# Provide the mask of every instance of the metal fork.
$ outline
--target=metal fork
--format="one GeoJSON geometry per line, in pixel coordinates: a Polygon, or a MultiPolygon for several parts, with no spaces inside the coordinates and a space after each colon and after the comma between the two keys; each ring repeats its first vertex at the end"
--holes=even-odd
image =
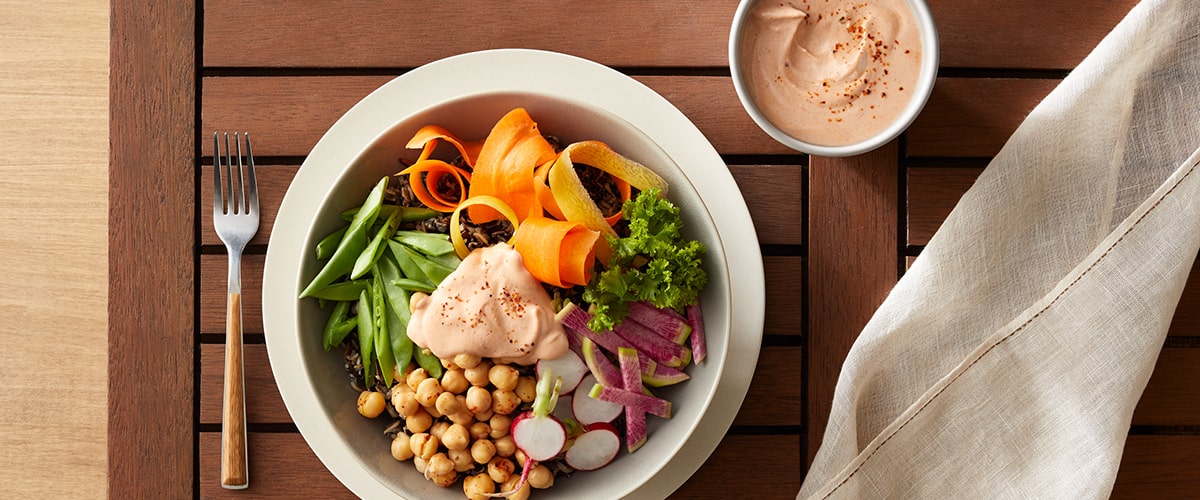
{"type": "Polygon", "coordinates": [[[234,166],[229,133],[224,133],[224,166],[218,134],[214,133],[214,148],[213,221],[216,232],[227,248],[229,264],[225,362],[222,425],[221,486],[228,489],[245,489],[248,485],[244,370],[241,303],[241,257],[246,244],[258,231],[260,215],[254,164],[249,136],[245,134],[245,169],[243,163],[241,133],[233,134],[237,155],[236,171],[234,166]]]}

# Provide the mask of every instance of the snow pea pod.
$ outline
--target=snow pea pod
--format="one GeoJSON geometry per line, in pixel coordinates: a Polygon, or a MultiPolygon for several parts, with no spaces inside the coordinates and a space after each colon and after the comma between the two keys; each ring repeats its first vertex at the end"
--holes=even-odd
{"type": "Polygon", "coordinates": [[[374,266],[384,249],[383,242],[387,240],[396,229],[399,223],[399,218],[394,212],[377,232],[373,238],[356,260],[350,275],[352,279],[357,279],[361,277],[374,266]]]}
{"type": "Polygon", "coordinates": [[[311,296],[315,292],[328,285],[352,270],[356,261],[367,245],[366,234],[378,215],[387,181],[385,177],[375,186],[367,197],[362,207],[355,215],[341,241],[325,265],[301,293],[300,298],[311,296]]]}
{"type": "Polygon", "coordinates": [[[314,298],[337,301],[353,301],[357,299],[361,291],[366,289],[367,285],[366,280],[355,280],[351,281],[346,281],[330,284],[309,295],[314,298]]]}
{"type": "Polygon", "coordinates": [[[337,248],[347,231],[348,227],[344,227],[328,235],[319,242],[315,248],[315,253],[318,260],[325,260],[329,258],[337,248]]]}
{"type": "Polygon", "coordinates": [[[374,353],[374,338],[375,328],[373,323],[374,319],[371,310],[371,302],[368,290],[364,289],[360,294],[358,301],[357,318],[357,323],[359,341],[360,359],[363,367],[364,383],[364,388],[369,389],[374,386],[373,367],[372,357],[374,353]]]}
{"type": "Polygon", "coordinates": [[[369,290],[371,294],[373,324],[375,331],[373,332],[375,348],[380,372],[387,386],[391,386],[396,362],[391,347],[390,331],[388,327],[388,315],[383,294],[383,288],[379,276],[375,275],[369,290]]]}
{"type": "Polygon", "coordinates": [[[324,339],[324,348],[327,352],[334,347],[341,344],[347,334],[356,327],[357,320],[347,318],[351,302],[347,301],[343,302],[337,302],[334,306],[332,313],[326,324],[323,337],[324,339]]]}

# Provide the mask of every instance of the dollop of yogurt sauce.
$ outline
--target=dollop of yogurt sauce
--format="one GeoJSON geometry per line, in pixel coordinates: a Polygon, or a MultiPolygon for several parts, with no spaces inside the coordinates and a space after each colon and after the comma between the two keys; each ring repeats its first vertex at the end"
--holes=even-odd
{"type": "Polygon", "coordinates": [[[413,342],[443,359],[449,359],[458,354],[471,354],[523,365],[533,364],[540,359],[555,359],[565,354],[569,347],[565,331],[555,316],[550,296],[524,266],[522,256],[508,244],[501,243],[472,251],[429,297],[415,304],[407,332],[413,342]]]}
{"type": "Polygon", "coordinates": [[[904,0],[847,1],[843,0],[769,0],[758,2],[748,13],[739,55],[746,64],[740,71],[751,98],[766,118],[790,136],[816,145],[839,146],[861,142],[881,132],[898,117],[911,99],[920,71],[921,45],[915,16],[904,0]]]}

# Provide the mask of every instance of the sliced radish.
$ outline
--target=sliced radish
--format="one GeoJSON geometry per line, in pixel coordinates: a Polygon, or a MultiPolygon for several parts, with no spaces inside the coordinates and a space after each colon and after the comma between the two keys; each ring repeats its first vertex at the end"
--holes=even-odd
{"type": "Polygon", "coordinates": [[[663,365],[655,364],[651,373],[647,373],[643,372],[641,377],[644,384],[651,387],[662,387],[679,383],[689,379],[690,377],[687,373],[679,369],[663,365]]]}
{"type": "Polygon", "coordinates": [[[691,360],[691,350],[687,347],[682,346],[660,336],[635,321],[626,321],[612,330],[640,353],[664,365],[679,368],[686,366],[691,360]]]}
{"type": "Polygon", "coordinates": [[[704,326],[700,302],[698,299],[697,303],[687,306],[686,310],[688,320],[692,327],[693,332],[690,338],[690,343],[695,363],[699,363],[703,362],[707,355],[707,350],[704,326]]]}
{"type": "Polygon", "coordinates": [[[548,369],[539,376],[533,408],[517,416],[513,421],[510,431],[515,445],[531,460],[538,462],[551,459],[561,452],[566,442],[566,431],[562,423],[550,414],[557,402],[557,393],[562,380],[554,374],[552,370],[548,369]]]}
{"type": "MultiPolygon", "coordinates": [[[[569,332],[580,337],[581,341],[589,338],[594,344],[615,355],[621,347],[635,348],[633,344],[611,331],[600,333],[593,332],[586,326],[592,315],[572,304],[568,303],[562,310],[567,312],[564,316],[563,324],[569,332]]],[[[653,371],[647,367],[654,361],[649,357],[644,356],[639,359],[642,372],[649,373],[653,371]]]]}
{"type": "Polygon", "coordinates": [[[542,359],[537,362],[536,368],[539,378],[550,369],[557,376],[562,377],[562,383],[560,394],[568,394],[575,390],[582,378],[589,373],[589,369],[580,356],[570,349],[564,355],[554,359],[542,359]]]}
{"type": "Polygon", "coordinates": [[[572,445],[565,454],[565,460],[573,469],[586,471],[598,469],[608,464],[615,458],[619,451],[621,443],[617,429],[608,423],[595,423],[586,427],[586,431],[575,439],[572,445]]]}
{"type": "MultiPolygon", "coordinates": [[[[605,400],[607,401],[622,404],[625,413],[626,435],[626,442],[629,452],[632,453],[641,447],[647,440],[646,418],[644,410],[619,401],[605,400]]],[[[628,348],[621,348],[618,352],[618,360],[622,376],[622,383],[626,393],[644,389],[641,379],[640,365],[638,352],[634,349],[628,348]]],[[[602,393],[604,389],[610,389],[599,385],[595,385],[590,395],[598,399],[598,392],[594,388],[600,388],[602,393]]],[[[612,387],[611,390],[621,390],[612,387]]]]}
{"type": "Polygon", "coordinates": [[[635,321],[657,334],[677,344],[681,345],[686,342],[693,329],[684,316],[671,309],[660,308],[643,301],[629,303],[629,315],[627,319],[635,321]]]}
{"type": "MultiPolygon", "coordinates": [[[[621,385],[621,375],[619,371],[601,351],[589,337],[583,337],[582,341],[581,350],[585,362],[595,382],[610,386],[621,385]]],[[[585,385],[581,379],[580,384],[587,388],[591,385],[585,385]]]]}
{"type": "Polygon", "coordinates": [[[595,384],[589,392],[590,396],[599,399],[616,403],[665,418],[671,418],[671,402],[657,397],[648,395],[641,392],[636,392],[618,388],[606,387],[600,384],[595,384]]]}
{"type": "MultiPolygon", "coordinates": [[[[572,408],[575,420],[585,427],[595,423],[609,423],[616,419],[624,410],[624,406],[619,404],[590,397],[589,395],[580,391],[571,399],[572,408]]],[[[593,376],[589,375],[580,382],[580,387],[590,388],[598,382],[593,376]]]]}

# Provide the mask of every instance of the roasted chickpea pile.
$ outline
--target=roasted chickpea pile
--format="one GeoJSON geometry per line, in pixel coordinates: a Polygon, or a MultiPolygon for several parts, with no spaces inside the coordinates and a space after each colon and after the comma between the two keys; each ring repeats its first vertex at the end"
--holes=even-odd
{"type": "MultiPolygon", "coordinates": [[[[390,453],[397,461],[411,461],[418,472],[439,486],[451,487],[461,478],[466,497],[473,499],[487,499],[486,494],[512,491],[519,482],[525,460],[509,433],[513,417],[528,408],[536,397],[536,377],[527,368],[498,363],[476,356],[461,355],[441,362],[445,368],[440,378],[434,378],[423,368],[411,367],[403,374],[397,370],[394,383],[385,394],[376,390],[363,391],[358,398],[358,411],[366,418],[377,418],[390,406],[399,419],[387,432],[394,435],[390,453]]],[[[518,500],[529,498],[532,488],[544,489],[554,485],[555,472],[542,463],[530,470],[525,486],[508,498],[518,500]]]]}

